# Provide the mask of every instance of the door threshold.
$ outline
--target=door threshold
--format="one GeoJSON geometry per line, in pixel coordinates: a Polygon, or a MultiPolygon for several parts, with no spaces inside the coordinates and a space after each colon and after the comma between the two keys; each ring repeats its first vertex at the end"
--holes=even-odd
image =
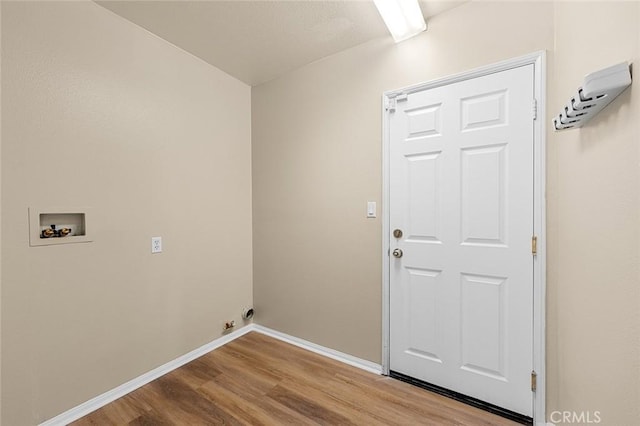
{"type": "Polygon", "coordinates": [[[426,390],[455,400],[505,418],[524,425],[533,425],[533,420],[532,418],[469,396],[417,379],[395,371],[390,371],[389,376],[393,378],[410,384],[422,388],[426,390]]]}

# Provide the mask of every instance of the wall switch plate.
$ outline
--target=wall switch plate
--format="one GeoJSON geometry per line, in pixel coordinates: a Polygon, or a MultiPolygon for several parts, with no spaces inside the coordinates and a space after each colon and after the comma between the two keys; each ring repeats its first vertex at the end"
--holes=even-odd
{"type": "Polygon", "coordinates": [[[376,218],[376,202],[370,201],[368,202],[367,203],[367,218],[376,218]]]}
{"type": "Polygon", "coordinates": [[[162,238],[160,237],[152,237],[151,240],[151,252],[154,253],[161,253],[162,251],[162,238]]]}

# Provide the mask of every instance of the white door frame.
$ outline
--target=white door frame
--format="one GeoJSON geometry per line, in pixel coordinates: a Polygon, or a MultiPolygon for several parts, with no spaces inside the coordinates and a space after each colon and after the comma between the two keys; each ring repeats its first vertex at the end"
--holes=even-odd
{"type": "Polygon", "coordinates": [[[390,278],[389,261],[390,239],[389,209],[390,181],[389,173],[390,143],[389,126],[390,110],[394,108],[397,97],[491,74],[530,64],[534,65],[534,96],[538,105],[532,105],[532,109],[537,109],[534,124],[534,233],[537,237],[537,255],[534,259],[534,288],[533,368],[537,375],[537,389],[533,396],[533,419],[535,425],[545,425],[545,392],[546,388],[545,357],[545,337],[546,250],[545,183],[546,162],[545,158],[546,132],[545,108],[546,102],[546,51],[540,51],[461,73],[396,90],[388,91],[383,94],[382,116],[383,148],[382,163],[383,171],[383,243],[382,247],[383,283],[382,329],[383,333],[382,370],[385,375],[389,374],[390,349],[389,345],[390,337],[390,296],[389,292],[390,278]]]}

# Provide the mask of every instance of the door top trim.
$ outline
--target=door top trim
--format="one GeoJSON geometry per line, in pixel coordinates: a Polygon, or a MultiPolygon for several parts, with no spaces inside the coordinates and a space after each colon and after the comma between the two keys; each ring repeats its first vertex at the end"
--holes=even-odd
{"type": "MultiPolygon", "coordinates": [[[[541,57],[545,55],[545,51],[540,51],[525,55],[509,60],[502,61],[491,65],[485,66],[440,78],[397,89],[382,92],[385,99],[392,99],[405,96],[416,92],[430,89],[458,82],[488,75],[536,63],[541,57]]],[[[536,70],[534,68],[534,76],[536,70]]]]}

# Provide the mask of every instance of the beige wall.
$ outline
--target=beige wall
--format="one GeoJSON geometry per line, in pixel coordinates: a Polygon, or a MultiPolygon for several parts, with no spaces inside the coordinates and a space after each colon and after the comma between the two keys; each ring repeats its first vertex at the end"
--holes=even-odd
{"type": "MultiPolygon", "coordinates": [[[[2,313],[1,304],[2,296],[2,255],[1,257],[2,249],[2,228],[0,225],[0,401],[2,401],[2,367],[1,369],[2,361],[2,329],[1,325],[2,313]]],[[[0,223],[1,225],[2,211],[2,204],[1,200],[2,198],[2,118],[2,95],[1,84],[0,85],[0,223]]],[[[2,42],[2,3],[0,0],[0,47],[2,42]]],[[[2,76],[1,70],[2,68],[2,55],[0,55],[0,81],[1,83],[2,76]]],[[[2,423],[2,405],[0,402],[0,426],[2,423]]]]}
{"type": "MultiPolygon", "coordinates": [[[[258,323],[372,361],[381,362],[381,221],[365,219],[366,200],[381,202],[381,92],[543,49],[548,50],[548,119],[561,108],[586,73],[625,60],[638,62],[639,3],[573,3],[472,2],[433,18],[425,34],[395,46],[386,39],[373,41],[317,62],[278,79],[252,89],[252,127],[254,261],[254,295],[258,323]],[[580,21],[598,26],[592,31],[575,31],[580,21]]],[[[604,424],[634,425],[640,417],[640,293],[639,276],[638,134],[638,90],[635,85],[585,129],[547,134],[548,246],[548,349],[548,410],[600,410],[604,424]]]]}
{"type": "Polygon", "coordinates": [[[234,318],[240,324],[241,308],[251,302],[250,88],[244,84],[91,2],[43,3],[3,3],[2,24],[2,363],[2,405],[3,425],[26,425],[39,423],[220,336],[222,320],[234,318]],[[29,248],[27,207],[35,205],[48,207],[87,206],[94,208],[89,230],[95,239],[93,243],[29,248]],[[164,253],[150,254],[150,237],[163,236],[164,253]]]}
{"type": "MultiPolygon", "coordinates": [[[[639,278],[640,206],[639,201],[640,84],[636,83],[581,130],[553,133],[548,142],[548,315],[548,410],[601,411],[602,423],[608,425],[637,425],[640,420],[640,287],[639,278]]],[[[549,70],[551,86],[549,101],[550,114],[558,113],[587,73],[624,61],[634,62],[637,71],[640,58],[639,31],[640,2],[578,4],[558,1],[555,5],[555,67],[549,70]],[[576,38],[575,22],[597,23],[598,31],[584,31],[576,38]]]]}

